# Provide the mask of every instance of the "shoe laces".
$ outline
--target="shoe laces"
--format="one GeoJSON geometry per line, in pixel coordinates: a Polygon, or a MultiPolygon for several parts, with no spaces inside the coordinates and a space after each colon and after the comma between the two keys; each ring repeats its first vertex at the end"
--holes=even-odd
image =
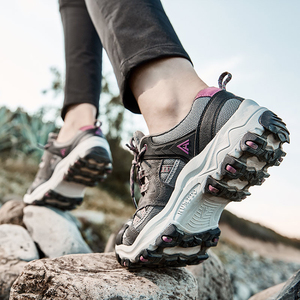
{"type": "Polygon", "coordinates": [[[130,145],[128,144],[125,145],[133,152],[134,157],[132,161],[132,164],[130,172],[130,188],[132,201],[136,208],[138,206],[136,201],[134,192],[135,184],[135,178],[136,176],[139,185],[141,194],[143,195],[147,189],[149,184],[149,183],[145,175],[145,170],[142,168],[141,163],[143,159],[144,153],[145,153],[147,149],[147,145],[145,145],[139,150],[135,142],[134,138],[131,138],[130,143],[130,145]]]}
{"type": "Polygon", "coordinates": [[[232,79],[232,74],[228,72],[223,72],[220,76],[218,80],[218,84],[220,89],[226,90],[226,86],[228,82],[232,79]],[[225,80],[226,75],[227,77],[225,80]]]}

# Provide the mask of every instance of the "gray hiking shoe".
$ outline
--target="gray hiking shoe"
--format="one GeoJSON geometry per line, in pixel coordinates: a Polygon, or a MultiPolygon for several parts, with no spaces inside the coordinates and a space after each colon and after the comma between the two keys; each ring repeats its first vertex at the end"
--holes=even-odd
{"type": "Polygon", "coordinates": [[[247,189],[254,185],[260,185],[268,175],[267,170],[270,166],[279,165],[285,153],[281,149],[282,144],[289,141],[289,133],[281,119],[267,109],[260,106],[253,101],[240,98],[225,90],[225,85],[231,78],[230,73],[223,73],[219,80],[219,88],[207,88],[198,94],[188,115],[176,126],[163,134],[152,136],[145,136],[140,132],[136,132],[129,147],[134,153],[133,169],[130,177],[133,183],[135,170],[142,197],[136,206],[137,210],[132,219],[123,226],[116,239],[116,256],[121,265],[129,267],[147,266],[152,267],[176,267],[199,263],[208,258],[207,249],[217,245],[220,233],[218,226],[220,215],[227,204],[231,201],[240,201],[250,194],[247,189]],[[222,83],[227,74],[228,78],[222,83]]]}
{"type": "Polygon", "coordinates": [[[48,142],[44,148],[44,153],[39,166],[39,170],[34,181],[24,197],[25,204],[44,205],[50,205],[65,210],[69,210],[74,208],[82,203],[86,186],[92,186],[96,185],[98,181],[103,181],[112,169],[112,160],[109,146],[99,126],[87,126],[82,128],[70,142],[62,144],[56,142],[57,135],[52,133],[49,134],[48,142]]]}

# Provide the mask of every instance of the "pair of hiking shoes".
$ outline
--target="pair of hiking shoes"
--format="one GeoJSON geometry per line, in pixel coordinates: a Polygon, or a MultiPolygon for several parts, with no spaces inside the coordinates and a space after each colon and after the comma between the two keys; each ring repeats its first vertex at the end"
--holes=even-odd
{"type": "MultiPolygon", "coordinates": [[[[245,99],[226,91],[226,84],[232,76],[226,72],[219,77],[219,88],[211,87],[200,91],[196,97],[188,114],[177,126],[162,134],[145,136],[142,132],[136,132],[128,146],[134,154],[130,178],[132,195],[136,208],[135,214],[122,228],[117,236],[115,249],[117,259],[123,267],[176,267],[197,264],[208,258],[207,252],[209,248],[217,245],[220,233],[218,226],[220,215],[227,204],[232,201],[238,202],[250,195],[248,191],[249,187],[262,184],[269,175],[267,171],[269,167],[279,165],[285,155],[282,149],[282,144],[289,141],[289,133],[283,121],[272,112],[251,100],[245,99]],[[135,181],[139,184],[141,195],[137,205],[134,196],[134,185],[135,181]]],[[[95,185],[98,181],[102,181],[112,169],[112,160],[109,146],[99,126],[83,127],[72,140],[65,144],[56,143],[56,135],[50,134],[36,178],[24,198],[25,204],[50,205],[66,210],[73,209],[83,201],[85,187],[95,185]]]]}

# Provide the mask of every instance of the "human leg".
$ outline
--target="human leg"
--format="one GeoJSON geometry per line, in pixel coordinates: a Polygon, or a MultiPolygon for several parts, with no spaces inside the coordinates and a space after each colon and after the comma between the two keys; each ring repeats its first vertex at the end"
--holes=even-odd
{"type": "Polygon", "coordinates": [[[76,0],[68,1],[60,0],[60,8],[65,37],[66,70],[65,99],[62,111],[62,116],[64,123],[58,135],[50,134],[36,178],[24,197],[26,204],[49,205],[56,206],[63,209],[71,209],[82,202],[86,186],[92,186],[106,178],[106,173],[111,171],[111,156],[109,146],[98,125],[95,126],[96,118],[98,114],[101,83],[102,45],[87,11],[84,0],[76,0]]]}
{"type": "Polygon", "coordinates": [[[62,116],[64,122],[57,139],[58,142],[65,142],[72,138],[81,127],[94,124],[99,110],[99,99],[101,91],[102,67],[102,44],[89,16],[84,0],[76,0],[68,1],[60,0],[59,4],[64,33],[65,45],[66,78],[65,81],[65,97],[62,112],[62,116]]]}

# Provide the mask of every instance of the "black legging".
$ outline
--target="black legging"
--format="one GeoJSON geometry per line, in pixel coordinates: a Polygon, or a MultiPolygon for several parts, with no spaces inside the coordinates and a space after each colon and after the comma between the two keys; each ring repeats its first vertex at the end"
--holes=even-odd
{"type": "Polygon", "coordinates": [[[183,48],[159,0],[59,0],[61,16],[64,30],[66,63],[66,76],[65,99],[61,117],[64,118],[68,106],[80,103],[90,103],[96,106],[98,115],[99,103],[99,98],[101,90],[102,44],[107,53],[113,67],[120,91],[121,96],[125,107],[135,113],[140,113],[137,103],[130,89],[128,80],[131,72],[135,67],[147,61],[163,57],[183,57],[190,60],[189,56],[183,48]]]}

